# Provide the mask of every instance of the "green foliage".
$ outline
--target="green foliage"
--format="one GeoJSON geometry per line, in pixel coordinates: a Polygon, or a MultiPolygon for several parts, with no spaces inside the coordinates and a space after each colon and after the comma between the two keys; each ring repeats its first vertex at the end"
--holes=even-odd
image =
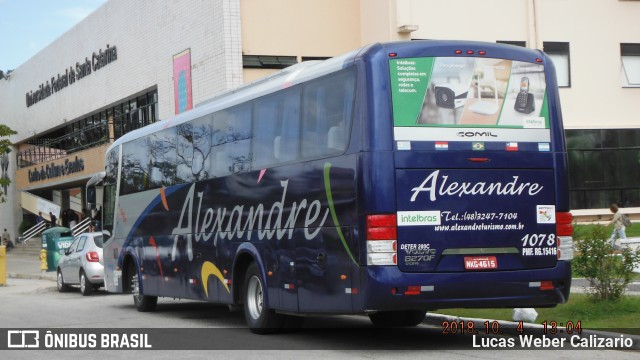
{"type": "Polygon", "coordinates": [[[20,225],[18,230],[20,235],[23,235],[27,230],[33,226],[34,225],[30,222],[25,220],[23,220],[20,225]]]}
{"type": "MultiPolygon", "coordinates": [[[[579,240],[589,237],[594,227],[604,225],[592,224],[583,224],[574,223],[574,233],[573,238],[579,240]]],[[[640,223],[634,222],[632,226],[625,229],[626,237],[640,237],[640,223]]],[[[606,225],[605,230],[606,234],[611,234],[613,231],[613,225],[606,225]]]]}
{"type": "Polygon", "coordinates": [[[577,240],[575,244],[577,253],[573,261],[573,269],[578,275],[586,278],[591,284],[589,291],[593,300],[600,301],[615,301],[621,298],[625,291],[626,287],[634,278],[633,268],[640,263],[640,249],[633,251],[628,248],[615,252],[608,238],[606,228],[602,226],[594,226],[589,234],[580,236],[582,240],[577,240]]]}
{"type": "Polygon", "coordinates": [[[8,153],[10,152],[13,145],[8,139],[2,139],[4,138],[13,135],[17,134],[18,133],[7,126],[3,124],[0,124],[0,155],[3,154],[8,153]]]}

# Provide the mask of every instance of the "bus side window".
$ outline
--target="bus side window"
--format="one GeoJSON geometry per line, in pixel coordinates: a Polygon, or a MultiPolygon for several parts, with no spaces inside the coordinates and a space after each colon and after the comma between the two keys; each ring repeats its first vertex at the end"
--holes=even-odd
{"type": "Polygon", "coordinates": [[[255,103],[253,118],[254,137],[252,143],[253,163],[256,168],[262,168],[273,164],[277,158],[273,148],[276,135],[280,129],[281,125],[281,118],[278,114],[281,112],[280,105],[283,95],[277,94],[258,99],[255,103]]]}
{"type": "Polygon", "coordinates": [[[326,140],[328,132],[327,122],[326,95],[326,88],[320,84],[311,84],[305,89],[304,102],[304,106],[305,114],[303,122],[303,143],[302,155],[305,157],[314,157],[322,155],[326,152],[326,140]]]}
{"type": "Polygon", "coordinates": [[[252,138],[251,119],[252,108],[251,104],[247,104],[220,111],[214,114],[213,129],[214,134],[212,142],[213,146],[211,154],[215,154],[213,161],[214,176],[218,177],[227,175],[230,173],[242,172],[250,170],[252,165],[251,144],[252,138]]]}
{"type": "Polygon", "coordinates": [[[175,126],[161,131],[157,134],[153,134],[151,138],[150,151],[150,168],[151,187],[154,188],[173,185],[177,182],[176,177],[177,135],[177,131],[175,126]]]}
{"type": "Polygon", "coordinates": [[[274,158],[277,160],[282,160],[281,145],[281,141],[282,137],[279,135],[274,138],[273,148],[274,158]]]}
{"type": "Polygon", "coordinates": [[[343,126],[336,125],[338,126],[332,126],[329,130],[327,138],[327,147],[330,152],[335,151],[344,151],[346,148],[345,134],[343,126]]]}
{"type": "Polygon", "coordinates": [[[340,153],[345,151],[347,147],[348,133],[352,121],[355,79],[355,73],[351,68],[337,74],[310,83],[305,87],[304,96],[303,147],[303,157],[313,157],[340,153]]]}
{"type": "Polygon", "coordinates": [[[281,128],[278,136],[280,144],[280,155],[278,158],[281,162],[285,162],[295,160],[299,157],[300,151],[300,136],[301,94],[302,86],[297,86],[286,92],[283,104],[281,128]]]}
{"type": "MultiPolygon", "coordinates": [[[[224,151],[218,151],[215,153],[214,164],[214,172],[216,176],[224,176],[230,174],[230,163],[229,159],[227,155],[224,151]]],[[[224,146],[220,146],[221,150],[224,150],[224,146]]]]}

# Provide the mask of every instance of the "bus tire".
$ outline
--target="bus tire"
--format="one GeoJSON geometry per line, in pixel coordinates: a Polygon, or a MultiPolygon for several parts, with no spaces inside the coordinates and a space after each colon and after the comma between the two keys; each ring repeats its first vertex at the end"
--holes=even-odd
{"type": "Polygon", "coordinates": [[[381,311],[374,313],[368,315],[375,327],[406,327],[415,326],[422,323],[426,315],[426,311],[420,310],[408,310],[404,311],[381,311]]]}
{"type": "Polygon", "coordinates": [[[284,317],[283,328],[287,330],[288,331],[294,331],[299,329],[303,327],[305,321],[305,317],[303,316],[289,315],[284,315],[284,317]]]}
{"type": "Polygon", "coordinates": [[[402,326],[412,327],[421,324],[424,320],[426,316],[426,311],[422,310],[409,310],[405,311],[405,317],[402,326]]]}
{"type": "Polygon", "coordinates": [[[155,296],[149,296],[141,294],[140,291],[139,277],[137,269],[135,266],[132,266],[133,272],[131,276],[131,291],[133,296],[134,304],[136,308],[139,312],[147,312],[154,311],[156,307],[158,298],[155,296]]]}
{"type": "Polygon", "coordinates": [[[265,288],[266,288],[257,265],[253,262],[249,267],[246,274],[243,289],[244,311],[245,319],[248,326],[253,333],[260,334],[266,334],[275,332],[282,328],[284,319],[283,315],[275,313],[275,311],[269,308],[265,301],[265,288]]]}

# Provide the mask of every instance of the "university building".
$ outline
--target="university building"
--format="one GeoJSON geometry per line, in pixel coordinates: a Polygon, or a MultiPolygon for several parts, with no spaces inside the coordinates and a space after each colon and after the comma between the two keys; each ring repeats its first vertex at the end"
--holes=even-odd
{"type": "Polygon", "coordinates": [[[577,215],[607,216],[609,203],[619,203],[627,213],[640,214],[640,125],[638,110],[640,99],[640,27],[635,26],[640,15],[640,1],[608,0],[224,0],[199,1],[181,0],[111,0],[16,69],[4,69],[0,76],[0,121],[19,133],[9,139],[16,144],[13,152],[1,158],[1,176],[12,181],[4,190],[8,201],[0,205],[0,228],[12,229],[15,235],[21,223],[33,223],[38,211],[82,210],[83,186],[94,173],[104,170],[104,153],[111,142],[128,132],[191,109],[217,95],[305,60],[326,59],[374,42],[457,39],[499,42],[544,50],[553,57],[561,87],[560,94],[569,153],[571,205],[577,215]]]}

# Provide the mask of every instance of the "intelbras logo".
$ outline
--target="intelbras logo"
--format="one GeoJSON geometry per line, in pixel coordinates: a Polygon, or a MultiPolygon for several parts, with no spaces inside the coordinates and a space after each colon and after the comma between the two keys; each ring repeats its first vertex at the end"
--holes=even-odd
{"type": "Polygon", "coordinates": [[[430,226],[441,225],[441,211],[398,211],[397,216],[398,226],[430,226]]]}

